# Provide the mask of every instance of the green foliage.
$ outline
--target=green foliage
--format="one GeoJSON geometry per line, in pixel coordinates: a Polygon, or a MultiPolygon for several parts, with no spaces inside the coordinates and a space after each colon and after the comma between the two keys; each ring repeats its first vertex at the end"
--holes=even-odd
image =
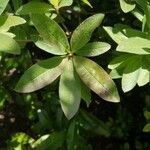
{"type": "Polygon", "coordinates": [[[70,119],[76,114],[79,108],[81,96],[80,81],[80,79],[92,90],[101,97],[105,100],[113,102],[119,102],[119,97],[114,83],[104,70],[97,65],[93,62],[87,59],[74,56],[74,52],[80,55],[90,56],[94,56],[101,54],[110,49],[110,45],[106,43],[93,43],[93,45],[85,49],[86,44],[90,39],[92,33],[97,26],[101,23],[103,18],[103,14],[98,14],[91,17],[87,19],[80,25],[77,28],[73,33],[71,40],[71,50],[67,38],[65,34],[56,22],[50,19],[44,15],[35,15],[31,15],[31,18],[35,26],[42,37],[44,42],[40,41],[36,42],[36,45],[42,49],[50,53],[58,55],[64,55],[63,63],[60,64],[58,60],[53,60],[41,62],[40,64],[32,66],[22,77],[16,87],[16,91],[21,92],[32,92],[41,88],[49,84],[53,81],[61,74],[59,89],[59,93],[62,109],[67,118],[70,119]],[[95,44],[97,44],[99,50],[102,51],[101,46],[105,48],[104,52],[96,53],[97,49],[95,48],[95,44]],[[76,74],[75,71],[76,70],[80,77],[79,80],[76,74]],[[86,26],[92,22],[92,26],[86,26]],[[79,45],[79,39],[83,43],[79,45]],[[83,49],[86,50],[83,55],[83,49]],[[47,66],[50,65],[50,68],[47,66]],[[84,66],[90,67],[88,68],[84,66]],[[45,24],[42,23],[45,22],[45,24]],[[90,69],[93,68],[93,70],[90,69]]]}
{"type": "Polygon", "coordinates": [[[130,150],[128,149],[146,150],[150,149],[150,97],[149,93],[150,77],[150,0],[112,0],[108,1],[104,0],[32,0],[28,1],[22,0],[1,0],[0,3],[0,132],[0,149],[17,150],[26,150],[30,149],[45,150],[97,150],[101,149],[130,150]]]}

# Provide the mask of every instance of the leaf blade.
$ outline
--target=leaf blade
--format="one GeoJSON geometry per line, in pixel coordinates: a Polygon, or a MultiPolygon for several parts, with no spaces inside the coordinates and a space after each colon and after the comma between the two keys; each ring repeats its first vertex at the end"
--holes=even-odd
{"type": "Polygon", "coordinates": [[[60,57],[52,57],[54,58],[49,58],[51,59],[44,60],[36,64],[35,64],[28,69],[23,75],[20,79],[18,83],[15,88],[15,91],[22,93],[27,93],[35,91],[40,89],[48,85],[54,81],[63,71],[63,67],[65,60],[66,59],[62,60],[64,59],[60,57]]]}
{"type": "Polygon", "coordinates": [[[104,17],[104,14],[98,14],[94,15],[88,18],[79,25],[75,30],[72,35],[71,40],[71,50],[74,52],[78,50],[84,46],[90,39],[93,31],[100,25],[104,17]]]}
{"type": "Polygon", "coordinates": [[[80,82],[78,77],[76,73],[75,72],[73,64],[71,60],[69,60],[65,70],[63,74],[61,75],[59,87],[59,94],[61,106],[64,113],[67,118],[70,119],[76,114],[79,108],[81,97],[80,82]]]}
{"type": "Polygon", "coordinates": [[[112,102],[118,102],[120,101],[118,93],[114,83],[108,74],[99,66],[94,62],[86,58],[80,57],[75,57],[74,61],[75,67],[82,81],[93,91],[98,95],[104,99],[104,100],[112,102]]]}
{"type": "Polygon", "coordinates": [[[69,45],[68,40],[65,34],[58,24],[53,20],[52,20],[46,16],[45,15],[37,14],[33,14],[32,13],[31,18],[36,28],[44,40],[51,46],[58,51],[59,51],[59,54],[62,55],[67,54],[65,53],[70,50],[69,45]],[[44,21],[44,25],[43,23],[44,21]]]}
{"type": "Polygon", "coordinates": [[[25,15],[33,13],[36,14],[42,14],[47,12],[51,9],[53,8],[48,4],[43,2],[30,1],[32,2],[28,2],[28,3],[21,6],[16,12],[17,15],[25,15]]]}
{"type": "Polygon", "coordinates": [[[120,43],[119,44],[116,50],[120,52],[124,52],[136,54],[144,54],[142,55],[150,54],[150,40],[145,38],[137,37],[131,37],[133,38],[129,38],[125,40],[120,43]]]}
{"type": "Polygon", "coordinates": [[[20,47],[16,41],[12,38],[5,34],[0,33],[0,43],[3,43],[1,44],[0,45],[0,51],[12,54],[20,54],[20,47]]]}
{"type": "Polygon", "coordinates": [[[93,43],[89,43],[87,44],[83,47],[77,51],[76,52],[77,54],[81,56],[92,57],[100,55],[108,51],[111,47],[108,43],[102,42],[91,42],[93,43]]]}
{"type": "Polygon", "coordinates": [[[6,32],[12,27],[26,23],[26,22],[23,18],[16,16],[8,15],[10,16],[0,16],[0,32],[6,32]]]}
{"type": "Polygon", "coordinates": [[[6,7],[9,1],[10,0],[1,0],[0,5],[0,16],[2,14],[6,7]]]}

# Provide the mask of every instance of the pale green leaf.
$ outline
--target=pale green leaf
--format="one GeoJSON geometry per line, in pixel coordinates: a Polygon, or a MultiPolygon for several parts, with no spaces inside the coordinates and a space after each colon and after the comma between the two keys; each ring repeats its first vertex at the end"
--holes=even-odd
{"type": "Polygon", "coordinates": [[[12,27],[26,23],[26,22],[23,18],[16,16],[8,15],[10,16],[0,16],[0,32],[6,32],[12,27]]]}
{"type": "Polygon", "coordinates": [[[70,119],[76,114],[79,108],[81,98],[81,94],[80,81],[74,69],[74,67],[72,61],[73,60],[69,60],[67,64],[66,63],[66,68],[62,75],[61,75],[59,87],[59,94],[61,106],[64,113],[67,118],[70,119]]]}
{"type": "Polygon", "coordinates": [[[110,49],[111,47],[108,43],[102,42],[91,42],[93,43],[89,43],[87,44],[83,47],[77,51],[76,52],[77,54],[83,56],[92,57],[100,55],[104,53],[110,49]]]}
{"type": "Polygon", "coordinates": [[[3,52],[9,53],[12,54],[20,54],[20,48],[17,42],[12,38],[5,34],[0,33],[0,51],[3,52]]]}
{"type": "Polygon", "coordinates": [[[59,8],[72,5],[73,1],[74,0],[60,0],[59,7],[59,8]]]}
{"type": "Polygon", "coordinates": [[[143,86],[149,82],[150,82],[150,72],[146,69],[141,68],[139,73],[139,77],[138,78],[137,83],[139,86],[143,86]]]}
{"type": "Polygon", "coordinates": [[[35,91],[40,89],[48,85],[54,81],[63,71],[63,68],[65,64],[65,58],[63,61],[63,58],[59,57],[52,57],[54,58],[49,58],[51,59],[44,60],[32,66],[26,71],[25,72],[19,81],[15,89],[17,91],[23,93],[27,93],[35,91]]]}
{"type": "Polygon", "coordinates": [[[51,10],[52,8],[49,4],[42,2],[30,1],[32,2],[30,2],[26,4],[21,6],[16,12],[16,14],[22,15],[33,14],[31,13],[38,14],[43,14],[51,10]]]}
{"type": "Polygon", "coordinates": [[[123,72],[123,68],[115,68],[117,69],[113,69],[110,73],[111,78],[114,79],[118,79],[122,77],[123,72]]]}
{"type": "Polygon", "coordinates": [[[51,4],[56,8],[54,9],[58,9],[59,4],[60,0],[49,0],[51,4]]]}
{"type": "Polygon", "coordinates": [[[133,15],[141,22],[142,22],[144,17],[141,11],[140,10],[135,8],[132,12],[133,15]]]}
{"type": "Polygon", "coordinates": [[[125,0],[119,0],[121,8],[124,13],[127,13],[131,11],[135,8],[135,4],[130,2],[130,3],[125,0]]]}
{"type": "Polygon", "coordinates": [[[133,37],[128,39],[126,40],[125,40],[120,43],[119,44],[116,50],[122,52],[124,52],[136,54],[150,54],[150,40],[145,38],[137,37],[133,37]]]}
{"type": "Polygon", "coordinates": [[[0,3],[0,16],[2,14],[6,7],[9,1],[10,0],[1,0],[0,3]]]}
{"type": "Polygon", "coordinates": [[[68,40],[65,34],[58,24],[53,20],[52,20],[46,16],[45,15],[37,14],[33,14],[32,13],[31,18],[33,22],[33,23],[40,34],[46,43],[52,47],[57,51],[57,54],[62,55],[67,53],[67,50],[68,52],[70,48],[69,45],[68,40]]]}
{"type": "Polygon", "coordinates": [[[104,29],[111,38],[118,44],[127,39],[128,39],[123,33],[116,28],[108,27],[103,27],[104,29]]]}
{"type": "Polygon", "coordinates": [[[83,4],[84,3],[92,8],[93,8],[89,1],[87,0],[82,0],[83,4]]]}
{"type": "Polygon", "coordinates": [[[139,76],[141,65],[142,61],[141,63],[141,58],[140,56],[136,56],[129,61],[128,62],[129,65],[127,65],[123,73],[122,82],[122,88],[124,92],[127,92],[131,90],[135,87],[139,76]]]}
{"type": "Polygon", "coordinates": [[[75,57],[74,61],[75,65],[75,67],[81,79],[88,87],[105,100],[107,101],[114,102],[118,102],[120,101],[117,89],[116,88],[115,84],[108,74],[98,65],[94,62],[86,58],[80,57],[75,57]]]}
{"type": "Polygon", "coordinates": [[[104,14],[97,14],[95,15],[94,15],[88,18],[79,25],[75,30],[72,35],[71,40],[71,50],[74,52],[82,48],[90,39],[93,32],[101,23],[104,17],[104,14]]]}

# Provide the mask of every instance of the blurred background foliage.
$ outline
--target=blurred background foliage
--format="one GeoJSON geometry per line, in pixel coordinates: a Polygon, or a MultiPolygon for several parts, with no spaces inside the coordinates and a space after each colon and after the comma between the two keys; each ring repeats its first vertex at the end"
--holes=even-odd
{"type": "MultiPolygon", "coordinates": [[[[13,90],[20,77],[26,69],[39,60],[51,57],[51,55],[37,48],[32,41],[36,37],[36,33],[30,21],[29,15],[25,14],[23,17],[27,23],[22,25],[10,28],[10,32],[16,35],[14,39],[18,42],[21,48],[21,55],[13,55],[1,52],[0,55],[0,149],[17,150],[37,149],[42,150],[97,150],[101,149],[106,150],[146,150],[150,149],[150,89],[148,84],[141,87],[136,86],[133,90],[126,93],[123,92],[121,88],[121,80],[115,80],[122,101],[118,104],[113,104],[102,100],[92,92],[92,101],[88,108],[82,100],[79,113],[72,119],[69,122],[64,116],[59,103],[58,90],[58,81],[55,81],[52,85],[48,86],[41,90],[30,94],[18,94],[13,90]]],[[[122,8],[124,4],[120,7],[121,2],[118,0],[74,0],[72,5],[70,6],[60,8],[58,14],[53,6],[46,0],[41,0],[42,3],[46,3],[50,5],[53,12],[51,17],[60,24],[68,36],[69,37],[74,29],[86,18],[96,13],[104,13],[105,17],[102,26],[114,26],[114,24],[119,23],[127,25],[137,30],[141,30],[141,23],[135,16],[135,10],[133,10],[138,3],[133,2],[134,4],[127,9],[122,8]],[[133,11],[128,13],[126,11],[133,11]]],[[[112,59],[116,56],[115,47],[116,49],[116,44],[107,34],[101,27],[94,32],[91,40],[96,41],[100,40],[110,43],[112,47],[110,51],[100,56],[93,59],[109,72],[108,65],[112,59]]],[[[27,4],[30,0],[10,0],[3,14],[9,14],[13,15],[23,4],[27,4]]],[[[143,12],[139,6],[136,6],[136,8],[143,12]]],[[[126,2],[130,4],[131,2],[126,2]]]]}

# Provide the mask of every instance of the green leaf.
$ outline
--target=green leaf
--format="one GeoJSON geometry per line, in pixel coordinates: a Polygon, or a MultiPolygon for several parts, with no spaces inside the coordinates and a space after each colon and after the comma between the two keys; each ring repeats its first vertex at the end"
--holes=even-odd
{"type": "Polygon", "coordinates": [[[89,88],[81,81],[81,98],[86,102],[87,106],[88,108],[91,102],[91,93],[89,88]]]}
{"type": "Polygon", "coordinates": [[[112,79],[118,79],[122,77],[123,71],[124,68],[120,67],[117,68],[112,70],[109,75],[110,75],[112,79]]]}
{"type": "Polygon", "coordinates": [[[131,13],[141,22],[142,22],[144,17],[142,13],[139,9],[135,8],[131,13]]]}
{"type": "Polygon", "coordinates": [[[83,47],[77,51],[76,52],[77,54],[83,56],[92,57],[97,56],[104,53],[110,49],[111,47],[108,43],[102,42],[91,42],[93,43],[89,43],[87,44],[83,47]]]}
{"type": "Polygon", "coordinates": [[[111,38],[118,44],[127,39],[128,39],[123,33],[116,28],[108,27],[103,27],[104,29],[111,38]]]}
{"type": "Polygon", "coordinates": [[[131,11],[135,8],[135,4],[130,2],[130,3],[125,0],[119,0],[121,8],[124,13],[127,13],[131,11]]]}
{"type": "MultiPolygon", "coordinates": [[[[117,57],[116,57],[112,60],[108,66],[109,69],[114,69],[121,65],[123,62],[129,59],[131,59],[132,55],[133,54],[125,54],[121,55],[117,57]]],[[[134,55],[133,56],[134,58],[134,55]]]]}
{"type": "Polygon", "coordinates": [[[39,40],[35,42],[35,45],[41,49],[49,53],[56,55],[61,55],[61,54],[59,49],[55,49],[52,45],[48,44],[49,43],[43,40],[39,40]]]}
{"type": "Polygon", "coordinates": [[[55,57],[45,60],[42,61],[36,64],[35,64],[28,69],[23,75],[19,81],[15,89],[17,92],[26,93],[32,92],[42,88],[48,85],[54,81],[63,71],[63,66],[65,62],[65,58],[63,61],[63,58],[59,57],[55,57]]]}
{"type": "Polygon", "coordinates": [[[0,5],[0,16],[2,14],[6,7],[9,1],[10,0],[1,0],[0,5]]]}
{"type": "Polygon", "coordinates": [[[136,56],[133,58],[132,56],[132,58],[129,62],[128,60],[128,64],[129,64],[131,65],[127,65],[123,73],[122,82],[122,88],[124,92],[127,92],[133,89],[135,86],[137,82],[139,75],[142,61],[141,63],[141,59],[142,60],[140,56],[136,56]]]}
{"type": "Polygon", "coordinates": [[[51,4],[56,8],[54,9],[58,9],[59,4],[60,0],[49,0],[51,4]]]}
{"type": "Polygon", "coordinates": [[[73,64],[71,60],[69,60],[65,70],[61,76],[60,80],[59,89],[59,94],[61,106],[64,113],[67,118],[70,119],[76,114],[79,108],[81,97],[80,81],[74,69],[73,64]]]}
{"type": "Polygon", "coordinates": [[[73,150],[74,148],[75,142],[74,144],[75,137],[77,133],[76,132],[76,122],[74,119],[70,124],[68,129],[67,136],[67,150],[73,150]]]}
{"type": "Polygon", "coordinates": [[[117,89],[116,88],[115,84],[108,74],[99,66],[94,62],[86,58],[80,57],[75,57],[74,61],[75,65],[75,67],[81,79],[88,87],[105,100],[107,101],[114,102],[118,102],[120,101],[117,89]]]}
{"type": "Polygon", "coordinates": [[[147,121],[150,121],[150,111],[145,110],[144,112],[144,116],[147,121]]]}
{"type": "Polygon", "coordinates": [[[42,2],[30,1],[32,2],[30,2],[26,4],[21,6],[16,12],[17,15],[25,15],[34,13],[35,14],[43,14],[51,10],[52,8],[49,4],[42,2]]]}
{"type": "Polygon", "coordinates": [[[150,123],[149,123],[145,125],[143,129],[143,132],[150,132],[150,123]]]}
{"type": "Polygon", "coordinates": [[[82,0],[83,4],[84,3],[92,8],[93,8],[89,1],[87,0],[82,0]]]}
{"type": "Polygon", "coordinates": [[[53,47],[53,51],[56,51],[58,55],[58,51],[59,53],[59,55],[63,55],[66,54],[67,50],[68,52],[70,48],[69,45],[67,38],[65,34],[58,24],[53,20],[52,20],[46,16],[45,15],[35,14],[30,16],[32,17],[31,18],[36,28],[46,43],[50,45],[50,47],[53,47]]]}
{"type": "Polygon", "coordinates": [[[0,32],[6,32],[12,27],[26,23],[26,22],[23,18],[16,16],[8,15],[10,16],[0,16],[0,32]]]}
{"type": "Polygon", "coordinates": [[[49,135],[49,137],[45,137],[44,136],[45,140],[41,140],[41,144],[40,142],[35,146],[36,150],[42,150],[40,149],[46,150],[50,150],[48,149],[53,150],[57,150],[62,147],[63,144],[65,140],[66,134],[64,131],[59,131],[61,132],[54,132],[49,135]]]}
{"type": "Polygon", "coordinates": [[[72,35],[71,40],[71,50],[74,52],[82,48],[90,39],[93,32],[101,23],[104,17],[104,14],[97,14],[95,15],[94,15],[88,18],[79,25],[75,30],[72,35]]]}
{"type": "Polygon", "coordinates": [[[133,37],[125,40],[120,43],[119,44],[116,50],[122,52],[124,52],[136,54],[150,54],[150,40],[145,38],[146,39],[139,37],[133,37]]]}
{"type": "Polygon", "coordinates": [[[149,82],[150,82],[150,71],[146,69],[142,68],[141,67],[138,78],[137,83],[139,86],[143,86],[149,82]]]}
{"type": "Polygon", "coordinates": [[[0,33],[0,52],[4,52],[12,54],[20,54],[20,48],[17,42],[12,38],[5,34],[0,33]]]}
{"type": "Polygon", "coordinates": [[[59,4],[59,8],[72,5],[73,1],[74,0],[60,0],[59,4]]]}

